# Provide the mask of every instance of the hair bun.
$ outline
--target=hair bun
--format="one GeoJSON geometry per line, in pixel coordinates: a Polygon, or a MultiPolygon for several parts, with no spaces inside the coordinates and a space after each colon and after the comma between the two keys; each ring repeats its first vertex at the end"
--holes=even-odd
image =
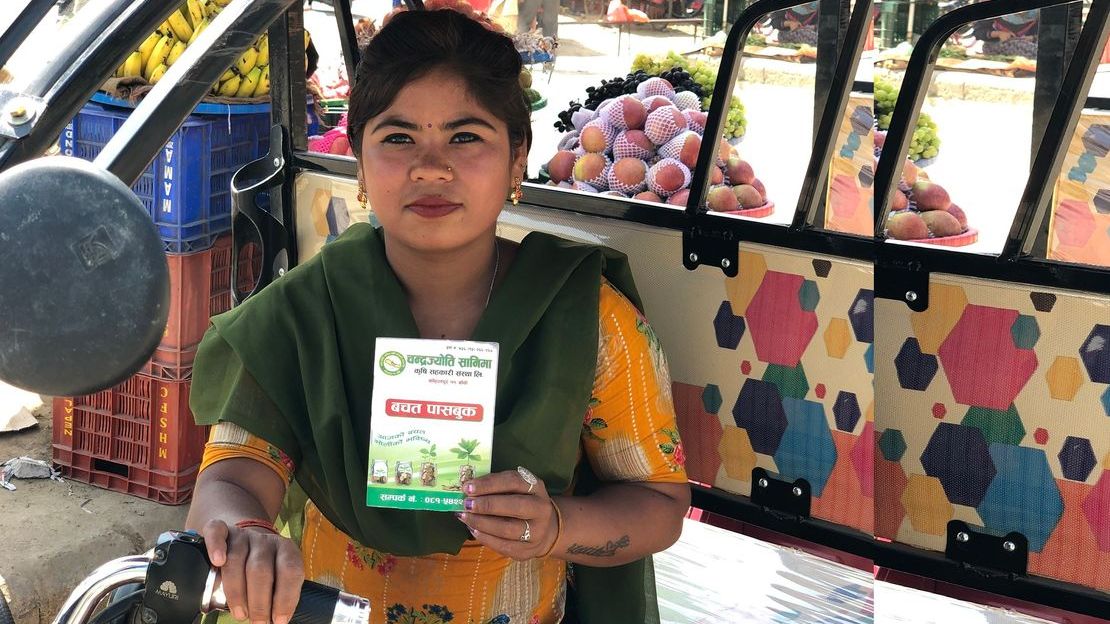
{"type": "MultiPolygon", "coordinates": [[[[445,10],[453,10],[471,19],[491,31],[507,35],[506,30],[486,13],[475,11],[470,3],[465,0],[426,0],[424,6],[426,11],[445,10]]],[[[384,27],[394,15],[410,10],[403,5],[396,8],[384,18],[382,23],[384,27]]]]}

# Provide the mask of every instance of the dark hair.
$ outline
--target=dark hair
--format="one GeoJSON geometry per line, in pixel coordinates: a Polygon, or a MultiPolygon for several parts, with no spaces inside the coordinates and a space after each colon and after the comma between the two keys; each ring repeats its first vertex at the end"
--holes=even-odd
{"type": "Polygon", "coordinates": [[[360,155],[364,128],[367,122],[387,109],[405,85],[435,70],[444,69],[459,76],[467,86],[470,94],[486,109],[507,125],[513,155],[523,146],[530,148],[532,140],[530,112],[519,78],[522,67],[521,58],[510,37],[488,29],[478,22],[452,9],[404,11],[394,15],[373,38],[363,54],[357,72],[348,110],[348,137],[356,155],[360,155]]]}

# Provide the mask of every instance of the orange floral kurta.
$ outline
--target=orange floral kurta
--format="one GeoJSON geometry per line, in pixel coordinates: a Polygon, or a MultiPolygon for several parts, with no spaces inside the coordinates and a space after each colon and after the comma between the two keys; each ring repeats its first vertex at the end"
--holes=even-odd
{"type": "MultiPolygon", "coordinates": [[[[473,541],[467,542],[458,555],[438,554],[415,557],[399,557],[358,544],[336,528],[309,501],[301,543],[307,578],[365,597],[372,602],[372,624],[554,624],[562,619],[564,610],[566,562],[554,558],[514,561],[473,541]]],[[[633,305],[607,282],[601,286],[599,348],[593,392],[583,421],[581,452],[599,477],[609,481],[686,483],[684,451],[676,424],[666,361],[653,331],[633,305]]],[[[201,470],[225,458],[248,457],[262,461],[289,483],[296,468],[285,454],[234,424],[224,422],[213,427],[201,470]]]]}

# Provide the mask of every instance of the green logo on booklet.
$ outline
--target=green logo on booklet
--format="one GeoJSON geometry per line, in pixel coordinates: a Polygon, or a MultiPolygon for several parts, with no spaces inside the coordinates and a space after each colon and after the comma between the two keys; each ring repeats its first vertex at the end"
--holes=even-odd
{"type": "Polygon", "coordinates": [[[388,375],[395,376],[404,371],[405,367],[405,356],[397,351],[390,351],[383,354],[379,360],[379,366],[382,372],[388,375]]]}

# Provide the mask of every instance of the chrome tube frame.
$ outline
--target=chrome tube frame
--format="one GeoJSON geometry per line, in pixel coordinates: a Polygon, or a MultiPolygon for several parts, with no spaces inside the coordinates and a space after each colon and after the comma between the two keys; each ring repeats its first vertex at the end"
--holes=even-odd
{"type": "Polygon", "coordinates": [[[150,560],[150,553],[132,556],[114,560],[99,567],[82,582],[71,594],[53,621],[53,624],[85,624],[101,601],[114,590],[125,585],[144,582],[150,560]]]}

